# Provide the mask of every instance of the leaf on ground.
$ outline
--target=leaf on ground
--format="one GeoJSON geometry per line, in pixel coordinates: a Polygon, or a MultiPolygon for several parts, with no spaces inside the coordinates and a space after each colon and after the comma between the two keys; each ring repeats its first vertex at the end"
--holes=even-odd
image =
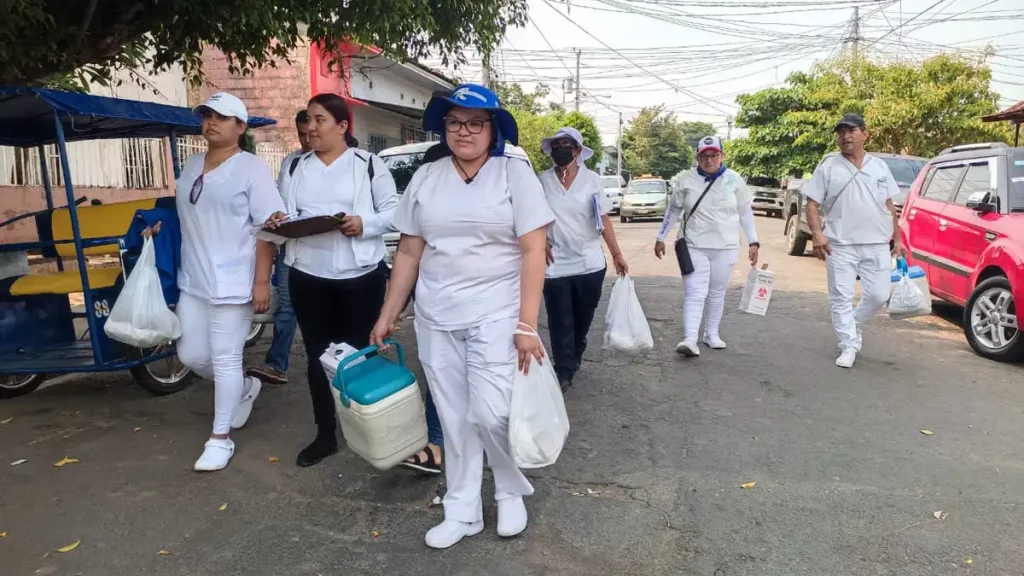
{"type": "Polygon", "coordinates": [[[931,436],[935,434],[933,431],[927,429],[924,429],[920,430],[921,433],[927,436],[931,436]]]}
{"type": "Polygon", "coordinates": [[[218,509],[220,511],[224,511],[227,509],[228,505],[227,503],[223,503],[218,509]]]}
{"type": "Polygon", "coordinates": [[[171,552],[162,549],[157,552],[157,554],[160,556],[167,556],[171,555],[171,552]]]}
{"type": "Polygon", "coordinates": [[[60,553],[67,553],[72,551],[79,547],[82,541],[78,540],[66,546],[57,549],[56,551],[60,553]]]}
{"type": "Polygon", "coordinates": [[[371,536],[374,538],[375,538],[379,537],[380,533],[376,530],[372,530],[371,532],[371,536]]]}
{"type": "Polygon", "coordinates": [[[15,461],[10,464],[12,466],[18,466],[27,462],[27,459],[20,459],[15,461]]]}
{"type": "Polygon", "coordinates": [[[6,538],[7,536],[7,532],[0,532],[0,538],[6,538]]]}
{"type": "Polygon", "coordinates": [[[134,430],[135,433],[142,431],[144,429],[141,427],[135,427],[134,430]]]}
{"type": "Polygon", "coordinates": [[[270,456],[268,459],[269,462],[274,463],[279,462],[279,458],[275,456],[270,456]]]}
{"type": "Polygon", "coordinates": [[[970,565],[973,564],[973,560],[971,558],[967,558],[964,563],[970,565]]]}
{"type": "Polygon", "coordinates": [[[756,485],[756,481],[752,481],[754,482],[750,482],[743,484],[740,485],[741,489],[753,489],[756,485]]]}
{"type": "Polygon", "coordinates": [[[4,425],[14,421],[15,418],[14,417],[10,417],[3,420],[0,420],[0,424],[2,424],[4,425]]]}
{"type": "Polygon", "coordinates": [[[64,458],[57,462],[52,465],[55,467],[60,468],[68,464],[79,463],[79,460],[75,458],[64,457],[64,458]]]}

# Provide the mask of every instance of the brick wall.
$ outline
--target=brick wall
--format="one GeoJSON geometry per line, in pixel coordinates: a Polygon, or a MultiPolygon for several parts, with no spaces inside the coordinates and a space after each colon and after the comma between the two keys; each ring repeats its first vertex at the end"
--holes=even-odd
{"type": "Polygon", "coordinates": [[[193,97],[198,97],[191,105],[199,103],[213,93],[220,91],[232,93],[243,100],[250,115],[268,117],[277,120],[277,125],[251,131],[258,142],[272,142],[285,145],[290,149],[299,148],[293,120],[296,113],[304,108],[310,97],[309,56],[309,46],[300,45],[288,55],[291,63],[285,60],[276,61],[276,67],[265,67],[248,76],[229,74],[227,59],[221,51],[208,46],[203,55],[204,84],[193,97]]]}

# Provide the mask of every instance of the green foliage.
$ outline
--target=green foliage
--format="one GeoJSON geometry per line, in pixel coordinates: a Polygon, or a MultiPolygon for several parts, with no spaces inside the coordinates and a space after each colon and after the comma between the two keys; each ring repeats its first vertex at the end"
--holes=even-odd
{"type": "Polygon", "coordinates": [[[603,146],[598,128],[592,116],[579,112],[567,113],[560,109],[550,108],[548,112],[544,112],[546,104],[542,101],[549,93],[548,88],[541,83],[532,93],[526,93],[519,84],[500,83],[495,86],[495,90],[501,99],[504,107],[510,110],[516,119],[519,130],[519,146],[524,149],[538,173],[553,166],[551,159],[540,148],[541,139],[554,135],[561,128],[567,126],[577,128],[583,137],[584,144],[594,150],[594,156],[585,164],[593,170],[603,155],[603,146]]]}
{"type": "Polygon", "coordinates": [[[240,148],[245,151],[253,154],[257,154],[257,148],[255,139],[252,134],[250,130],[247,129],[243,136],[243,140],[242,145],[240,148]]]}
{"type": "Polygon", "coordinates": [[[693,160],[693,149],[687,142],[687,136],[682,123],[678,121],[672,113],[665,112],[663,106],[643,108],[623,132],[622,141],[623,161],[629,173],[633,175],[651,174],[668,180],[678,173],[691,167],[693,160]]]}
{"type": "Polygon", "coordinates": [[[709,135],[713,135],[718,132],[711,123],[690,121],[684,121],[679,124],[681,124],[686,141],[695,150],[699,140],[704,137],[709,135]]]}
{"type": "Polygon", "coordinates": [[[204,45],[216,46],[228,56],[231,72],[247,73],[284,57],[306,39],[335,48],[344,39],[375,47],[396,58],[421,58],[431,54],[457,64],[464,61],[463,48],[476,47],[487,55],[499,42],[507,27],[526,24],[527,0],[39,0],[6,0],[7,12],[0,20],[0,84],[81,86],[90,82],[109,84],[114,69],[160,71],[179,63],[193,81],[201,81],[201,56],[204,45]]]}
{"type": "Polygon", "coordinates": [[[833,127],[843,114],[853,112],[863,114],[869,130],[868,150],[929,157],[954,144],[994,141],[1009,141],[1011,134],[1008,124],[983,123],[979,117],[997,111],[998,96],[990,87],[991,71],[983,61],[941,54],[916,65],[901,63],[884,64],[861,60],[840,59],[827,62],[808,73],[798,72],[789,76],[786,87],[765,89],[753,94],[742,94],[736,99],[741,108],[736,120],[737,126],[749,129],[749,137],[731,142],[727,152],[729,165],[747,176],[766,175],[778,177],[811,171],[826,153],[836,149],[833,127]]]}

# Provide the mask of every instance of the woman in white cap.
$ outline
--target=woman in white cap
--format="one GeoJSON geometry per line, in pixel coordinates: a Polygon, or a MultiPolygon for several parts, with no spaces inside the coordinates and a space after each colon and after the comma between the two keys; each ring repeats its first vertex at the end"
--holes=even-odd
{"type": "Polygon", "coordinates": [[[541,362],[544,351],[536,332],[544,279],[546,227],[554,220],[539,183],[528,163],[505,156],[505,141],[518,142],[517,124],[493,92],[480,85],[464,84],[451,93],[435,93],[424,113],[424,129],[441,133],[448,156],[419,168],[413,177],[394,216],[394,227],[402,233],[384,306],[370,340],[379,345],[394,332],[396,321],[415,283],[415,324],[419,354],[443,428],[447,492],[444,498],[445,520],[425,534],[427,546],[443,549],[483,530],[482,484],[485,453],[494,477],[499,536],[508,537],[521,533],[527,527],[527,513],[523,498],[534,490],[509,453],[508,421],[512,388],[517,369],[529,371],[531,359],[541,362]]]}
{"type": "Polygon", "coordinates": [[[239,98],[227,93],[216,93],[194,111],[202,116],[202,134],[208,144],[208,152],[194,155],[187,160],[176,183],[176,205],[181,228],[181,260],[177,281],[181,293],[176,311],[183,333],[176,346],[180,362],[215,384],[215,414],[212,434],[195,466],[195,471],[214,471],[225,468],[235,451],[229,432],[246,425],[262,383],[256,378],[243,376],[243,350],[254,312],[263,312],[269,307],[271,270],[276,249],[273,245],[256,239],[257,232],[265,222],[283,217],[284,206],[271,170],[263,160],[239,148],[248,120],[246,108],[239,98]]]}
{"type": "Polygon", "coordinates": [[[586,167],[585,162],[593,156],[593,151],[584,145],[581,133],[573,127],[564,127],[553,136],[543,139],[541,145],[542,151],[553,159],[554,167],[541,173],[539,177],[549,205],[555,215],[555,224],[547,230],[547,266],[544,292],[554,367],[564,393],[572,384],[574,376],[580,367],[587,344],[587,337],[601,294],[607,266],[600,238],[607,243],[617,273],[624,276],[629,270],[617,242],[611,220],[607,215],[610,207],[604,196],[600,176],[586,167]]]}
{"type": "Polygon", "coordinates": [[[655,254],[660,260],[665,252],[665,240],[676,221],[683,214],[675,249],[682,265],[683,255],[688,251],[693,271],[683,270],[684,292],[683,312],[684,338],[676,347],[676,352],[687,357],[699,356],[698,338],[702,317],[706,314],[704,343],[712,349],[726,349],[719,330],[729,278],[738,257],[741,227],[748,242],[748,258],[752,267],[757,264],[759,248],[752,209],[753,195],[740,175],[724,165],[721,140],[716,136],[706,136],[699,141],[697,152],[698,166],[677,176],[670,203],[655,243],[655,254]]]}

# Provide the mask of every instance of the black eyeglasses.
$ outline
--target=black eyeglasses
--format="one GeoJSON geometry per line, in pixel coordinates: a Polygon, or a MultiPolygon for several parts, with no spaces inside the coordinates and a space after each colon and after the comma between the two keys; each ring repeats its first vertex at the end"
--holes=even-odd
{"type": "Polygon", "coordinates": [[[486,123],[490,122],[490,119],[472,119],[465,122],[453,117],[445,117],[444,122],[445,130],[449,133],[459,133],[464,126],[468,133],[473,135],[481,133],[486,123]]]}
{"type": "Polygon", "coordinates": [[[203,189],[203,184],[204,176],[202,173],[193,183],[189,197],[189,200],[191,204],[195,205],[202,193],[203,189]]]}

